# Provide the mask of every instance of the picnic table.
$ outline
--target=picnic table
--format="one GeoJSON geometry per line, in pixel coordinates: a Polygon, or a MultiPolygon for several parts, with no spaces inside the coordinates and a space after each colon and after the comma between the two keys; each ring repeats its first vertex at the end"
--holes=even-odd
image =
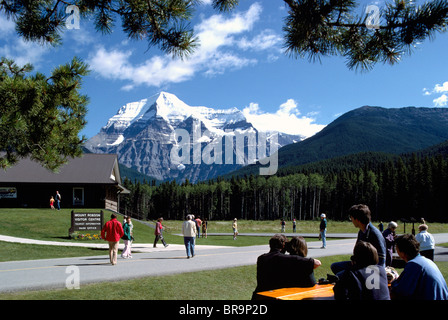
{"type": "Polygon", "coordinates": [[[284,288],[266,291],[257,293],[259,299],[290,300],[334,300],[334,294],[333,290],[334,284],[316,284],[314,287],[300,288],[295,287],[291,288],[284,288]]]}

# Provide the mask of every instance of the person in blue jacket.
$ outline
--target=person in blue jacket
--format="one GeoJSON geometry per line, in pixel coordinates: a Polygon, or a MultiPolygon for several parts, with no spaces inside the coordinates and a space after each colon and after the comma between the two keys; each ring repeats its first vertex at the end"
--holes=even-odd
{"type": "Polygon", "coordinates": [[[448,288],[445,279],[435,263],[424,256],[420,255],[419,250],[420,245],[413,234],[405,234],[397,237],[395,241],[396,245],[396,250],[398,254],[406,263],[404,269],[397,280],[393,281],[391,285],[391,299],[397,299],[422,300],[448,300],[448,288]]]}
{"type": "Polygon", "coordinates": [[[387,275],[386,270],[383,266],[378,265],[378,256],[377,251],[374,246],[370,243],[362,241],[358,241],[355,245],[351,259],[351,266],[336,283],[333,289],[335,294],[335,300],[390,300],[387,275]]]}
{"type": "MultiPolygon", "coordinates": [[[[353,205],[349,210],[349,215],[354,226],[358,228],[359,230],[357,238],[357,242],[359,241],[363,241],[371,243],[377,251],[378,255],[378,265],[385,267],[386,257],[386,243],[384,238],[382,234],[371,222],[371,214],[370,210],[368,206],[363,204],[359,204],[357,205],[353,205]]],[[[341,262],[336,262],[331,265],[331,269],[335,275],[340,276],[343,271],[348,269],[352,266],[350,261],[343,261],[341,262]]]]}

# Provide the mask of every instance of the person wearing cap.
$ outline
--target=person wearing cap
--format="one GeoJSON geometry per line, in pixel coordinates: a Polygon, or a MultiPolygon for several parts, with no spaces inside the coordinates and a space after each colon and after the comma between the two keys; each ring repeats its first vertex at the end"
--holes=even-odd
{"type": "Polygon", "coordinates": [[[418,228],[419,228],[419,233],[415,236],[416,240],[420,243],[420,254],[425,257],[433,261],[434,261],[434,257],[435,241],[433,236],[427,231],[429,227],[425,224],[421,224],[418,228]]]}
{"type": "Polygon", "coordinates": [[[395,241],[396,233],[395,231],[398,226],[396,222],[393,221],[389,222],[388,227],[382,234],[385,240],[386,244],[386,266],[390,267],[392,263],[393,254],[393,250],[395,246],[395,241]]]}
{"type": "Polygon", "coordinates": [[[322,246],[321,248],[325,249],[326,247],[326,233],[327,223],[326,216],[323,212],[320,216],[321,220],[320,225],[320,237],[322,241],[322,246]]]}

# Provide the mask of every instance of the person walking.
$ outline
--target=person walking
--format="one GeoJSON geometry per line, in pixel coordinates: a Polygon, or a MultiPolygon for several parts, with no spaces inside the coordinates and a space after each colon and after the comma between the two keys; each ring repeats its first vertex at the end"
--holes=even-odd
{"type": "Polygon", "coordinates": [[[55,209],[54,204],[55,201],[53,196],[51,196],[50,201],[50,207],[53,211],[55,209]]]}
{"type": "Polygon", "coordinates": [[[109,255],[110,261],[112,265],[116,265],[117,261],[118,248],[119,240],[124,236],[124,231],[121,223],[117,220],[117,216],[115,213],[111,213],[111,218],[103,227],[101,233],[101,238],[109,242],[109,255]]]}
{"type": "Polygon", "coordinates": [[[200,238],[200,234],[202,223],[202,222],[199,216],[195,219],[194,220],[196,224],[197,233],[197,237],[200,238]]]}
{"type": "Polygon", "coordinates": [[[163,232],[163,228],[162,221],[163,223],[163,218],[159,218],[156,223],[155,232],[155,238],[154,242],[153,247],[156,248],[157,243],[160,239],[165,248],[169,245],[165,242],[162,232],[163,232]]]}
{"type": "Polygon", "coordinates": [[[182,233],[184,238],[184,242],[186,249],[187,259],[193,258],[195,255],[194,249],[195,247],[196,228],[196,224],[192,219],[191,215],[186,215],[186,219],[182,225],[182,233]]]}
{"type": "Polygon", "coordinates": [[[234,218],[233,225],[232,223],[233,233],[233,240],[236,240],[237,238],[238,233],[237,218],[234,218]]]}
{"type": "Polygon", "coordinates": [[[56,198],[55,196],[57,210],[60,210],[61,197],[61,193],[60,195],[59,191],[56,191],[56,198]]]}
{"type": "Polygon", "coordinates": [[[326,247],[326,236],[327,222],[325,213],[322,213],[320,217],[321,217],[320,228],[320,237],[322,241],[322,246],[321,248],[325,249],[326,247]]]}
{"type": "Polygon", "coordinates": [[[205,219],[202,222],[202,235],[203,239],[204,237],[207,238],[207,233],[208,223],[207,218],[203,218],[205,219]]]}
{"type": "Polygon", "coordinates": [[[296,219],[293,219],[293,233],[296,233],[296,226],[297,224],[296,219]]]}
{"type": "Polygon", "coordinates": [[[132,237],[131,230],[131,217],[127,216],[125,221],[126,221],[123,227],[124,234],[122,238],[124,240],[124,244],[125,246],[121,256],[125,259],[130,258],[132,258],[131,249],[132,237]]]}

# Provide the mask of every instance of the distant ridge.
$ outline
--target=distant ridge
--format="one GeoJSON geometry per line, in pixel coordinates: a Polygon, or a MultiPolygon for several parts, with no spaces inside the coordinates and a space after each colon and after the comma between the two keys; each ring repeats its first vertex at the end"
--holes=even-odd
{"type": "MultiPolygon", "coordinates": [[[[345,113],[312,137],[299,142],[282,147],[278,152],[279,168],[291,167],[363,152],[378,152],[390,154],[400,154],[425,149],[448,140],[448,108],[426,108],[422,107],[390,108],[365,106],[345,113]]],[[[237,175],[256,173],[258,165],[252,165],[230,173],[237,175]]]]}

